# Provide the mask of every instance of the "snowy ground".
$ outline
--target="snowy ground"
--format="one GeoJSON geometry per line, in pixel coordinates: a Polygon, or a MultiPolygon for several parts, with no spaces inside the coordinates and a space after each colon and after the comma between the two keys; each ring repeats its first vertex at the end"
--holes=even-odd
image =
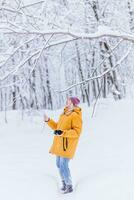
{"type": "MultiPolygon", "coordinates": [[[[91,117],[92,108],[82,105],[83,111],[83,130],[75,158],[71,161],[70,165],[72,173],[75,190],[73,194],[65,195],[64,196],[58,192],[59,182],[60,182],[58,173],[55,164],[55,157],[49,154],[48,151],[52,142],[52,131],[46,126],[43,127],[41,116],[33,114],[33,119],[25,116],[23,122],[20,119],[19,113],[13,112],[8,112],[8,124],[5,124],[1,118],[0,123],[0,200],[58,200],[63,199],[80,200],[86,198],[93,200],[134,200],[134,133],[134,102],[130,100],[125,100],[117,102],[105,101],[104,100],[99,102],[95,116],[92,120],[91,117]]],[[[56,120],[61,110],[53,112],[47,112],[49,116],[54,117],[56,120]]]]}

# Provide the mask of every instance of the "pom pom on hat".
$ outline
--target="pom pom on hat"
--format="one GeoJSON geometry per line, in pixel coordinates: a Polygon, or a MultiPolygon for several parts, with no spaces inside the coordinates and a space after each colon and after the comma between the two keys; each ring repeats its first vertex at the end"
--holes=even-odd
{"type": "Polygon", "coordinates": [[[80,100],[76,97],[70,97],[71,100],[74,106],[77,106],[80,102],[80,100]]]}

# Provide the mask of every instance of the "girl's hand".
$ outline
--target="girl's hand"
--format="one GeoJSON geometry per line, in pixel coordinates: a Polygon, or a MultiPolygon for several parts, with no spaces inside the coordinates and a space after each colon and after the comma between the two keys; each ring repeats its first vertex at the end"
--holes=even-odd
{"type": "Polygon", "coordinates": [[[45,114],[44,115],[44,121],[47,122],[48,122],[50,118],[45,114]]]}

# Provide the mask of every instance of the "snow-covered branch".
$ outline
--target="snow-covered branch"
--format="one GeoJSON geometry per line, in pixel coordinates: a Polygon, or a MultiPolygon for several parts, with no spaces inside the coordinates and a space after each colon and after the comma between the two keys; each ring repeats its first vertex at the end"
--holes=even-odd
{"type": "Polygon", "coordinates": [[[23,61],[18,65],[11,71],[6,74],[2,77],[0,77],[0,80],[3,81],[13,74],[17,72],[20,68],[24,66],[25,64],[26,63],[32,58],[37,55],[39,56],[36,58],[36,63],[35,61],[34,67],[33,67],[31,72],[32,72],[36,65],[43,51],[46,47],[50,40],[53,36],[52,34],[49,39],[47,41],[43,47],[44,48],[40,48],[42,49],[35,52],[23,61]]]}
{"type": "Polygon", "coordinates": [[[3,81],[13,74],[17,72],[21,67],[25,65],[25,63],[26,63],[32,58],[40,53],[40,50],[39,50],[35,52],[23,61],[20,63],[19,62],[19,66],[18,64],[14,69],[9,72],[6,73],[8,74],[6,74],[2,77],[0,77],[0,81],[3,81]]]}
{"type": "MultiPolygon", "coordinates": [[[[0,6],[0,11],[4,10],[5,11],[12,13],[15,13],[17,15],[22,15],[20,16],[24,15],[24,12],[22,10],[24,9],[20,10],[14,9],[6,6],[2,6],[1,8],[0,6]]],[[[32,19],[43,20],[41,18],[35,15],[25,14],[26,16],[32,19]]]]}
{"type": "Polygon", "coordinates": [[[116,64],[112,68],[108,69],[99,75],[91,77],[85,80],[78,83],[72,85],[65,89],[63,89],[59,91],[54,90],[56,91],[55,92],[61,93],[66,92],[71,89],[79,85],[81,85],[89,82],[90,81],[98,79],[100,79],[110,72],[111,71],[117,70],[115,69],[119,66],[120,66],[123,61],[127,58],[130,53],[132,49],[133,45],[131,45],[126,53],[122,58],[118,60],[116,64]]]}
{"type": "Polygon", "coordinates": [[[30,3],[32,4],[25,5],[19,8],[20,9],[22,9],[34,6],[40,4],[44,3],[44,1],[37,1],[39,2],[30,3]]]}
{"type": "Polygon", "coordinates": [[[30,42],[34,40],[36,36],[33,37],[28,40],[27,40],[23,43],[18,46],[11,54],[4,63],[3,62],[1,66],[0,64],[0,68],[4,67],[4,66],[11,58],[19,49],[30,42]]]}
{"type": "Polygon", "coordinates": [[[15,30],[11,28],[7,27],[0,27],[2,33],[7,34],[14,34],[14,33],[22,35],[28,35],[32,34],[32,35],[36,34],[43,35],[61,35],[69,36],[74,38],[85,39],[96,39],[104,37],[110,37],[119,38],[123,38],[125,40],[129,41],[134,42],[134,34],[131,34],[123,32],[116,30],[115,31],[104,28],[104,31],[102,27],[101,31],[100,28],[97,32],[93,33],[79,33],[72,31],[63,30],[59,30],[39,31],[28,31],[30,30],[25,31],[15,30]]]}

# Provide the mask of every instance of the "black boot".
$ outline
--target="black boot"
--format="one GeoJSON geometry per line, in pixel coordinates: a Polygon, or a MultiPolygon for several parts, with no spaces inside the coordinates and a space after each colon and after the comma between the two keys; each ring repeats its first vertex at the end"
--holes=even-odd
{"type": "Polygon", "coordinates": [[[61,191],[65,191],[66,189],[66,184],[64,180],[62,180],[62,184],[61,191]]]}
{"type": "Polygon", "coordinates": [[[66,190],[62,193],[65,194],[73,192],[73,186],[71,185],[66,185],[66,190]]]}

